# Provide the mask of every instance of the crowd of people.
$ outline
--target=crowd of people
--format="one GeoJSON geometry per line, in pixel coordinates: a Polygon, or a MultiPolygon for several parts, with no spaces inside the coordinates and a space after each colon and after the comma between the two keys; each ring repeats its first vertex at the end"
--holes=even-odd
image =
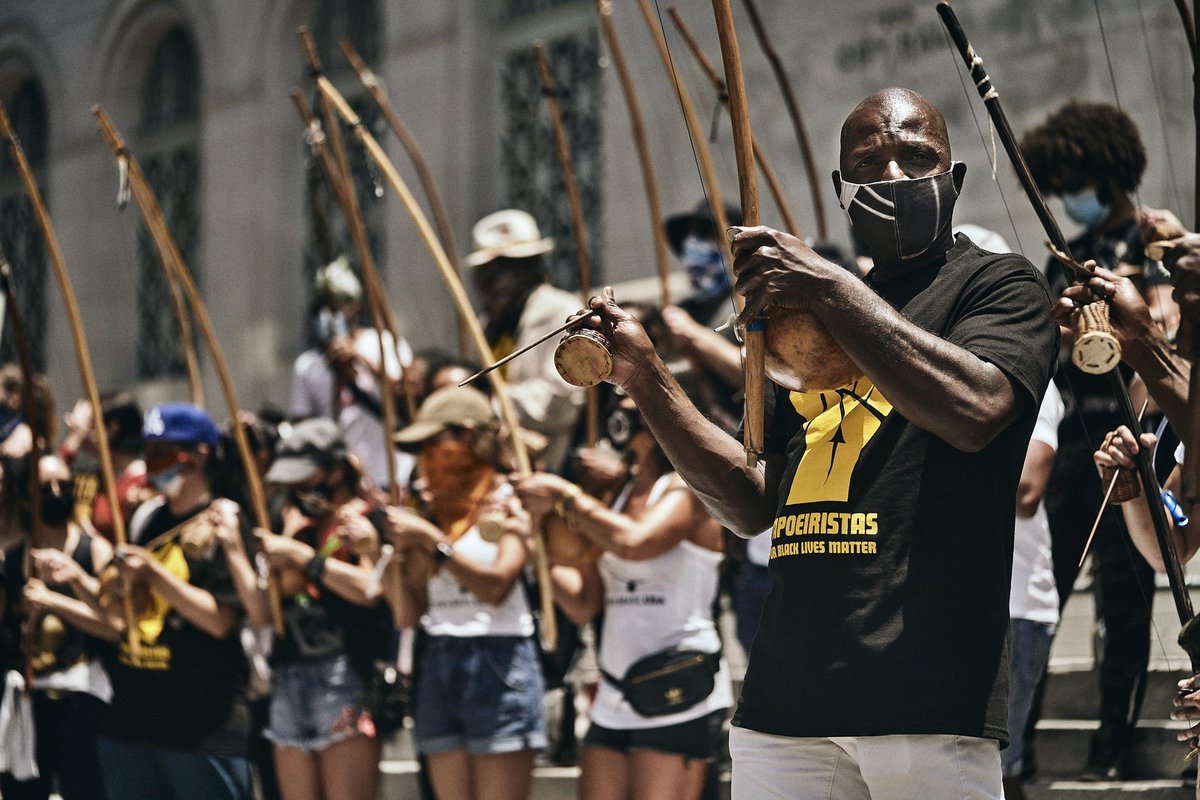
{"type": "MultiPolygon", "coordinates": [[[[0,367],[0,663],[6,674],[0,717],[0,796],[6,799],[235,800],[370,800],[379,794],[382,742],[410,721],[425,796],[441,799],[528,798],[537,757],[578,762],[584,800],[712,797],[727,744],[735,798],[1023,798],[1021,782],[1036,772],[1036,724],[1051,645],[1110,472],[1130,469],[1140,448],[1154,448],[1166,501],[1175,502],[1189,429],[1188,365],[1171,347],[1181,320],[1200,326],[1200,242],[1169,211],[1140,209],[1135,197],[1147,159],[1132,119],[1111,105],[1069,103],[1026,134],[1022,146],[1037,183],[1083,228],[1068,254],[1093,273],[1080,283],[1054,258],[1042,271],[984,230],[952,224],[967,166],[952,159],[943,115],[915,91],[891,88],[869,96],[846,117],[833,187],[849,219],[859,259],[762,226],[715,229],[705,204],[668,220],[665,233],[693,289],[676,307],[620,304],[610,289],[584,306],[611,349],[613,372],[597,390],[598,426],[583,413],[586,392],[559,377],[550,341],[515,359],[502,372],[519,427],[503,425],[490,388],[458,385],[479,365],[450,352],[419,351],[368,324],[361,281],[345,257],[319,269],[313,289],[313,346],[295,361],[288,410],[225,420],[186,402],[140,406],[125,390],[75,403],[57,437],[53,399],[43,378],[0,367]],[[738,431],[743,389],[741,344],[731,331],[715,332],[733,290],[747,298],[743,322],[765,308],[808,312],[862,372],[846,385],[803,390],[782,380],[767,391],[763,466],[748,466],[738,431]],[[1138,432],[1125,427],[1106,379],[1082,371],[1071,361],[1072,315],[1093,302],[1107,303],[1131,394],[1149,403],[1138,432]],[[748,665],[739,699],[719,621],[725,594],[748,665]],[[100,478],[98,430],[110,444],[116,508],[100,478]],[[268,526],[255,514],[255,482],[264,485],[268,526]],[[245,432],[254,458],[243,464],[234,440],[245,432]],[[730,239],[735,272],[721,262],[721,236],[730,239]],[[401,423],[387,431],[387,403],[401,423]]],[[[1099,619],[1099,724],[1082,776],[1107,780],[1125,778],[1147,675],[1153,571],[1165,568],[1144,497],[1104,511],[1090,556],[1099,619]]],[[[528,213],[510,208],[481,219],[464,266],[478,293],[492,360],[517,351],[580,310],[581,298],[550,285],[542,259],[554,247],[528,213]]],[[[1177,513],[1172,531],[1181,559],[1200,550],[1200,539],[1177,513]]],[[[1200,694],[1186,681],[1174,715],[1200,721],[1200,694]]]]}

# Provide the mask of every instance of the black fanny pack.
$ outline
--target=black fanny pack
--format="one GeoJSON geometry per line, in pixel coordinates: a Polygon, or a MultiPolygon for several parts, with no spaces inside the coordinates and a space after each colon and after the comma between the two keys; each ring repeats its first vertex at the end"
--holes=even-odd
{"type": "Polygon", "coordinates": [[[693,650],[671,649],[649,655],[633,663],[621,680],[601,669],[602,677],[621,692],[636,713],[645,717],[661,716],[686,710],[706,699],[714,690],[716,674],[720,664],[720,653],[709,653],[693,650]]]}

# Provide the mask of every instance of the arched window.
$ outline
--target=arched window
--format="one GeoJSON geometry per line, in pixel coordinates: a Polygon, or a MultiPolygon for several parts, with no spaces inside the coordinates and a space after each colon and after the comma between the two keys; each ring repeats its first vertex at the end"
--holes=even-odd
{"type": "MultiPolygon", "coordinates": [[[[557,155],[549,116],[542,94],[542,87],[529,46],[510,51],[504,64],[502,90],[505,124],[502,146],[502,167],[506,180],[507,205],[528,211],[537,219],[543,235],[554,237],[555,249],[547,255],[547,268],[555,285],[565,289],[578,289],[579,283],[577,252],[565,182],[557,155]]],[[[583,212],[591,260],[593,288],[604,284],[600,231],[603,172],[603,87],[599,65],[600,57],[597,31],[592,29],[546,42],[546,55],[554,75],[583,212]]],[[[510,13],[533,14],[539,2],[510,0],[510,13]]]]}
{"type": "MultiPolygon", "coordinates": [[[[337,43],[340,38],[347,38],[372,70],[381,71],[382,22],[375,0],[320,0],[312,29],[319,58],[327,75],[351,104],[378,140],[385,141],[377,108],[342,55],[337,43]]],[[[304,259],[304,278],[310,288],[317,269],[344,253],[361,276],[358,258],[341,212],[329,189],[319,163],[309,157],[306,169],[306,210],[309,223],[304,259]]],[[[349,130],[343,124],[341,129],[370,246],[382,277],[386,279],[385,258],[385,224],[382,179],[349,130]]],[[[312,107],[319,115],[320,105],[314,93],[312,107]]],[[[303,85],[311,87],[311,82],[305,74],[303,85]]],[[[311,339],[311,326],[306,324],[311,339]]]]}
{"type": "MultiPolygon", "coordinates": [[[[138,156],[161,206],[168,226],[198,284],[201,280],[196,257],[199,251],[200,127],[200,82],[199,65],[194,43],[186,31],[178,27],[170,29],[157,44],[142,84],[141,111],[138,128],[138,156]]],[[[138,328],[137,365],[139,378],[177,377],[185,372],[181,338],[169,292],[156,251],[145,229],[139,226],[138,251],[140,278],[138,285],[138,328]]]]}
{"type": "MultiPolygon", "coordinates": [[[[0,155],[0,245],[11,265],[16,301],[27,329],[35,370],[44,369],[46,253],[43,240],[14,164],[8,155],[7,146],[0,155]]],[[[47,203],[45,180],[48,145],[48,118],[45,96],[37,80],[31,78],[24,81],[6,104],[13,126],[47,203]]],[[[5,333],[0,358],[7,362],[17,358],[12,338],[5,333]]]]}

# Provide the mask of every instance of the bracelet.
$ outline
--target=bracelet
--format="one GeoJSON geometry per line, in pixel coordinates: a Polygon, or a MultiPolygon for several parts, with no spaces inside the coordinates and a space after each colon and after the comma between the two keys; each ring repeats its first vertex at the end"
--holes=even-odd
{"type": "Polygon", "coordinates": [[[304,573],[309,579],[315,583],[319,583],[325,570],[327,555],[318,552],[304,567],[304,573]]]}
{"type": "Polygon", "coordinates": [[[575,509],[577,501],[583,494],[582,488],[572,483],[569,488],[559,495],[555,502],[554,507],[555,514],[565,520],[569,520],[570,516],[575,509]]]}

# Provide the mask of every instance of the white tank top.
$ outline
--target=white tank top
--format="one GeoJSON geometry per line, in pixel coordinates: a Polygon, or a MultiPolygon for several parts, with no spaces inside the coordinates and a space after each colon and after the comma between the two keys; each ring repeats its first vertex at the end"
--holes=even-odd
{"type": "MultiPolygon", "coordinates": [[[[429,582],[428,590],[429,608],[420,621],[427,633],[437,636],[470,637],[487,636],[533,636],[534,622],[522,587],[517,580],[498,607],[484,602],[460,583],[444,566],[429,582]]],[[[493,564],[500,553],[498,544],[485,541],[474,525],[453,544],[455,553],[466,559],[483,564],[493,564]]]]}
{"type": "MultiPolygon", "coordinates": [[[[717,594],[719,571],[722,555],[685,540],[666,552],[648,560],[630,561],[606,552],[599,558],[598,567],[605,589],[605,613],[599,658],[601,669],[620,678],[634,662],[653,653],[675,647],[717,653],[722,645],[711,612],[717,594]]],[[[615,687],[602,679],[590,715],[594,723],[617,730],[662,727],[693,720],[732,705],[732,688],[727,666],[722,658],[714,690],[706,700],[683,712],[648,718],[636,713],[615,687]]],[[[647,509],[660,499],[674,476],[671,472],[659,478],[647,498],[647,509]]],[[[628,500],[628,485],[612,506],[619,512],[628,500]]]]}

